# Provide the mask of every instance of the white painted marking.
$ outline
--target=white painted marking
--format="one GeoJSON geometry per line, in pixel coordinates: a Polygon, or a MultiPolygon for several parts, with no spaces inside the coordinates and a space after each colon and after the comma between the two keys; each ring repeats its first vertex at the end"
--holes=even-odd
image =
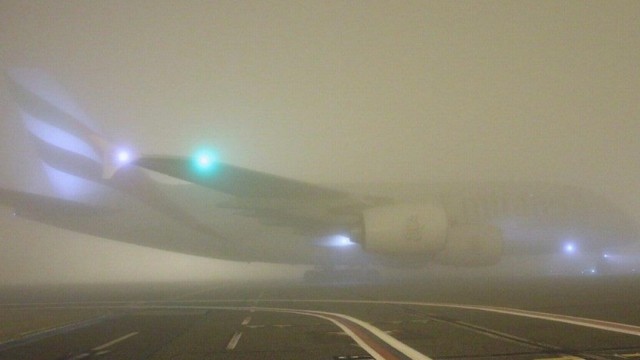
{"type": "Polygon", "coordinates": [[[225,349],[230,351],[234,349],[237,345],[242,335],[242,332],[236,331],[230,340],[225,349]]]}
{"type": "Polygon", "coordinates": [[[99,351],[109,347],[115,344],[120,342],[137,335],[139,333],[137,332],[133,332],[113,340],[102,345],[93,348],[92,350],[95,351],[99,351]]]}
{"type": "Polygon", "coordinates": [[[328,334],[343,336],[347,336],[349,335],[344,332],[341,331],[337,332],[328,332],[328,334]]]}
{"type": "MultiPolygon", "coordinates": [[[[304,315],[309,315],[321,318],[329,321],[333,323],[341,329],[348,335],[363,349],[376,360],[385,360],[385,358],[368,345],[365,341],[356,334],[348,327],[342,323],[330,317],[325,316],[318,314],[303,312],[298,312],[290,311],[292,312],[304,315]]],[[[284,312],[290,312],[285,309],[280,309],[284,312]]]]}
{"type": "Polygon", "coordinates": [[[242,321],[241,325],[243,325],[244,326],[249,324],[252,318],[250,317],[252,316],[248,316],[242,321]]]}
{"type": "Polygon", "coordinates": [[[429,304],[427,303],[423,306],[445,307],[467,309],[498,313],[518,316],[538,319],[565,323],[603,330],[640,336],[640,327],[636,326],[594,319],[584,318],[565,315],[540,312],[516,309],[500,307],[494,307],[478,305],[437,304],[429,304]]]}
{"type": "Polygon", "coordinates": [[[637,353],[620,354],[615,354],[618,356],[620,356],[624,358],[640,358],[640,353],[636,352],[637,353]]]}
{"type": "MultiPolygon", "coordinates": [[[[614,332],[640,336],[640,326],[593,319],[525,310],[503,307],[494,307],[482,305],[469,305],[450,303],[438,303],[403,301],[346,300],[320,299],[260,299],[261,302],[303,303],[332,303],[355,304],[376,304],[401,305],[452,308],[482,311],[559,322],[614,332]]],[[[60,308],[102,308],[106,307],[135,309],[139,307],[131,306],[129,302],[116,302],[100,302],[84,303],[78,302],[56,303],[46,303],[32,304],[20,308],[30,308],[34,307],[55,309],[60,308]]],[[[151,305],[162,301],[150,301],[139,308],[193,309],[211,309],[218,308],[222,309],[247,311],[256,312],[256,307],[226,307],[182,305],[178,306],[151,305]]],[[[227,299],[225,300],[205,300],[183,301],[185,303],[226,302],[246,302],[246,299],[227,299]]],[[[261,311],[270,311],[269,308],[260,308],[261,311]]]]}
{"type": "MultiPolygon", "coordinates": [[[[455,308],[499,313],[517,316],[533,318],[576,325],[638,336],[640,336],[640,326],[586,318],[555,314],[530,311],[504,307],[495,307],[480,305],[467,305],[451,303],[436,303],[401,301],[348,300],[318,299],[261,299],[260,302],[281,302],[330,303],[373,304],[403,305],[436,307],[455,308]]],[[[106,301],[104,302],[92,302],[88,303],[76,302],[50,303],[35,303],[28,306],[22,306],[19,308],[28,308],[67,309],[71,307],[76,308],[95,308],[114,307],[139,308],[126,301],[106,301]]],[[[232,302],[246,302],[246,299],[227,299],[225,300],[204,300],[182,301],[183,303],[232,302]]],[[[163,302],[161,301],[147,301],[144,305],[153,308],[152,304],[163,302]]],[[[184,306],[172,308],[194,308],[192,307],[184,306]]],[[[249,311],[255,313],[255,308],[251,307],[249,311]]],[[[209,309],[206,307],[195,307],[202,309],[209,309]]],[[[2,304],[1,306],[12,304],[2,304]]]]}
{"type": "MultiPolygon", "coordinates": [[[[280,308],[251,307],[257,311],[279,312],[313,316],[327,320],[333,323],[341,329],[347,334],[376,360],[385,360],[386,358],[373,349],[369,344],[351,329],[347,324],[350,322],[358,325],[366,330],[397,351],[412,359],[419,360],[432,360],[432,359],[403,343],[392,337],[383,331],[377,328],[372,325],[358,319],[342,314],[318,311],[280,308]]],[[[155,306],[151,305],[147,305],[143,308],[183,309],[187,308],[227,310],[238,311],[246,311],[251,308],[245,307],[205,306],[193,306],[161,305],[155,306]]],[[[236,332],[231,339],[227,346],[227,350],[232,350],[236,345],[242,335],[242,332],[236,332]]],[[[249,326],[247,327],[252,327],[257,325],[249,326]]]]}
{"type": "Polygon", "coordinates": [[[26,331],[19,334],[19,337],[26,337],[32,335],[49,331],[59,329],[81,323],[84,321],[88,321],[92,319],[86,319],[88,320],[72,321],[68,322],[59,324],[60,325],[55,325],[51,327],[44,327],[33,330],[26,331]]]}
{"type": "MultiPolygon", "coordinates": [[[[25,337],[29,335],[49,330],[49,328],[44,327],[24,332],[18,334],[18,337],[25,337]]],[[[64,326],[66,325],[61,325],[61,327],[64,326]]]]}
{"type": "Polygon", "coordinates": [[[513,335],[505,333],[477,325],[461,321],[457,321],[455,322],[446,322],[449,324],[454,325],[462,325],[467,327],[467,330],[471,329],[476,330],[480,330],[484,336],[490,337],[498,340],[512,342],[517,344],[521,346],[529,346],[538,349],[541,347],[539,345],[529,344],[529,340],[513,335]]]}
{"type": "Polygon", "coordinates": [[[99,351],[94,354],[96,356],[101,356],[107,354],[111,352],[110,350],[101,350],[103,351],[99,351]]]}
{"type": "Polygon", "coordinates": [[[355,318],[342,314],[319,311],[273,308],[258,308],[264,311],[272,311],[292,313],[319,317],[330,321],[339,327],[353,339],[376,360],[384,360],[385,358],[371,347],[345,324],[335,319],[335,317],[352,322],[360,326],[376,336],[385,343],[412,359],[417,360],[432,360],[432,359],[392,337],[385,332],[377,328],[370,324],[355,318]]]}
{"type": "MultiPolygon", "coordinates": [[[[403,305],[452,308],[483,311],[532,318],[557,322],[565,323],[608,331],[640,336],[640,326],[626,324],[594,319],[557,314],[548,313],[525,310],[503,307],[496,307],[481,305],[469,305],[450,303],[439,303],[400,301],[357,300],[343,300],[321,299],[312,300],[306,299],[263,299],[262,302],[298,302],[311,303],[315,302],[328,303],[372,304],[403,305]]],[[[229,300],[224,301],[229,303],[229,300]]]]}

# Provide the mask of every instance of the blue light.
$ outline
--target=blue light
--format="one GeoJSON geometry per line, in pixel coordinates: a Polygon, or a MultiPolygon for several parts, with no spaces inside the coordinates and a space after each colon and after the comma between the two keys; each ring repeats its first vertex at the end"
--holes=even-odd
{"type": "Polygon", "coordinates": [[[567,254],[574,254],[576,251],[576,247],[574,243],[566,243],[563,248],[564,252],[567,254]]]}
{"type": "Polygon", "coordinates": [[[348,236],[343,235],[335,235],[324,238],[319,243],[320,246],[332,248],[345,248],[350,247],[356,245],[348,236]]]}
{"type": "Polygon", "coordinates": [[[338,235],[334,237],[334,244],[341,247],[348,246],[352,245],[353,243],[349,237],[342,235],[338,235]]]}
{"type": "Polygon", "coordinates": [[[120,150],[117,154],[117,159],[119,163],[123,164],[128,163],[131,158],[131,156],[129,152],[125,150],[120,150]]]}

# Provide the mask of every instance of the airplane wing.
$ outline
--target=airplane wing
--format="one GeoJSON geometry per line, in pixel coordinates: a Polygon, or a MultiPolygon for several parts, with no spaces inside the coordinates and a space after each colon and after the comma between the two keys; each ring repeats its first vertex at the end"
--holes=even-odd
{"type": "Polygon", "coordinates": [[[134,164],[147,169],[200,185],[231,195],[243,198],[269,198],[292,199],[325,199],[340,200],[349,199],[355,205],[367,206],[367,204],[360,200],[355,199],[347,193],[303,182],[219,162],[213,162],[204,166],[198,163],[198,159],[179,157],[148,156],[137,159],[134,164]]]}
{"type": "Polygon", "coordinates": [[[145,156],[137,159],[133,164],[143,168],[202,186],[234,197],[233,199],[218,206],[240,210],[243,215],[258,218],[270,225],[286,226],[297,229],[301,233],[319,233],[335,231],[336,227],[353,226],[364,209],[393,202],[392,199],[380,197],[358,197],[350,193],[321,186],[219,162],[200,163],[198,158],[155,156],[145,156]]]}

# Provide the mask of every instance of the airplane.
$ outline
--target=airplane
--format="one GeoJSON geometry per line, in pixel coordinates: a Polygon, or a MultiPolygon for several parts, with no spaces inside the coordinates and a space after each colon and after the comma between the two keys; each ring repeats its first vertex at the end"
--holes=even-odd
{"type": "Polygon", "coordinates": [[[508,255],[571,253],[577,251],[599,253],[614,245],[624,245],[639,239],[635,221],[605,197],[575,186],[538,182],[463,182],[412,184],[352,184],[327,186],[309,183],[240,167],[220,161],[211,150],[204,149],[191,156],[135,155],[111,142],[79,108],[58,84],[41,71],[30,69],[12,69],[6,75],[6,84],[16,106],[16,117],[21,119],[37,155],[36,176],[47,180],[49,186],[36,189],[0,188],[0,204],[12,208],[15,216],[89,235],[176,252],[232,261],[314,265],[315,269],[305,273],[305,279],[312,280],[322,278],[339,267],[364,268],[368,277],[379,266],[411,268],[433,263],[458,267],[492,266],[508,255]]]}

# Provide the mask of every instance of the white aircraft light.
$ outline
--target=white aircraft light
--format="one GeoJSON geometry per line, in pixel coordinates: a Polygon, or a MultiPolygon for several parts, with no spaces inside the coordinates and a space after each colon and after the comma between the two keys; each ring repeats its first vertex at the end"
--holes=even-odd
{"type": "Polygon", "coordinates": [[[125,150],[120,150],[117,154],[117,159],[119,163],[126,163],[130,161],[131,156],[129,152],[125,150]]]}
{"type": "Polygon", "coordinates": [[[349,237],[342,235],[337,235],[334,240],[337,246],[349,246],[353,244],[353,243],[349,237]]]}
{"type": "Polygon", "coordinates": [[[576,245],[573,243],[566,243],[563,248],[565,254],[574,254],[576,251],[576,245]]]}
{"type": "Polygon", "coordinates": [[[343,248],[350,247],[356,245],[348,236],[342,235],[335,235],[324,238],[322,241],[318,242],[321,246],[335,248],[343,248]]]}

